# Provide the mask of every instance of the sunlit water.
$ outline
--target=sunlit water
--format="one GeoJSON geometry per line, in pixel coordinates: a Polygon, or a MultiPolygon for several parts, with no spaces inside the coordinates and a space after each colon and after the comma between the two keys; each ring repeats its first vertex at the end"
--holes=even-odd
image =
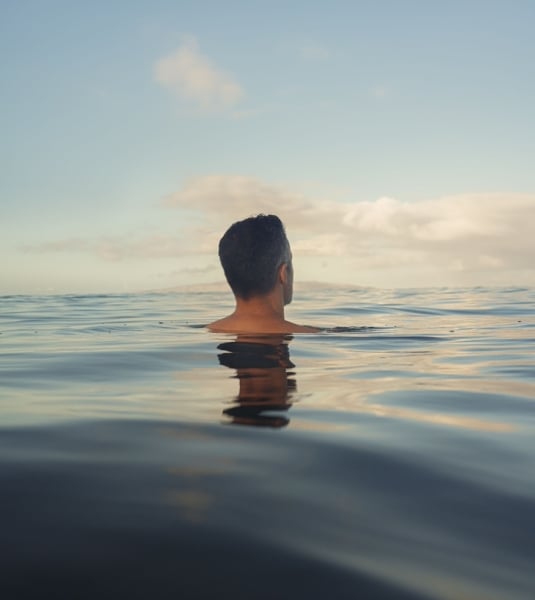
{"type": "Polygon", "coordinates": [[[349,598],[532,599],[535,593],[535,291],[524,289],[487,289],[406,291],[327,290],[297,295],[287,315],[293,321],[330,328],[320,334],[248,338],[208,333],[201,325],[228,312],[232,299],[219,293],[38,297],[16,296],[0,298],[0,598],[349,598]]]}

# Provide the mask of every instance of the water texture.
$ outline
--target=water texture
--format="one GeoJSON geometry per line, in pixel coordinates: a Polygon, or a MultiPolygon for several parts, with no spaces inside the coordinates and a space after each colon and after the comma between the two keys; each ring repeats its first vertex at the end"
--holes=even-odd
{"type": "Polygon", "coordinates": [[[326,328],[321,333],[290,336],[236,336],[210,333],[202,326],[232,309],[231,296],[211,292],[88,296],[8,296],[0,299],[0,598],[45,598],[328,598],[532,599],[535,593],[535,291],[526,288],[393,290],[329,289],[297,294],[287,316],[294,321],[326,328]]]}

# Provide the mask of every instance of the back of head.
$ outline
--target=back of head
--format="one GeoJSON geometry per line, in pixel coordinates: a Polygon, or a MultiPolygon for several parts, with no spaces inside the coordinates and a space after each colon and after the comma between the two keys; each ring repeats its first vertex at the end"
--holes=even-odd
{"type": "Polygon", "coordinates": [[[290,250],[283,224],[276,215],[259,215],[235,223],[229,228],[219,242],[219,256],[227,280],[232,290],[235,295],[246,300],[252,297],[264,295],[270,292],[276,284],[279,269],[282,264],[290,262],[290,250]]]}

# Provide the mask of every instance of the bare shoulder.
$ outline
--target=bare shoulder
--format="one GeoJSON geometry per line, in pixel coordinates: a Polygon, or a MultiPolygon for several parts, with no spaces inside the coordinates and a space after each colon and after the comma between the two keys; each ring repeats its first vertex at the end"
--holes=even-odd
{"type": "Polygon", "coordinates": [[[233,332],[233,325],[232,320],[229,316],[224,318],[220,319],[206,325],[206,328],[213,332],[233,332]]]}
{"type": "Polygon", "coordinates": [[[233,316],[229,316],[211,323],[205,326],[212,332],[217,333],[290,333],[316,333],[322,331],[320,329],[308,326],[303,326],[283,320],[265,320],[237,318],[233,316]]]}

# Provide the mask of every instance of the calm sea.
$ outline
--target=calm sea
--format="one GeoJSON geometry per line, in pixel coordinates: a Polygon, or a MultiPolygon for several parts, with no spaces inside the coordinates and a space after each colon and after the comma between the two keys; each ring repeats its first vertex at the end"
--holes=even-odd
{"type": "Polygon", "coordinates": [[[327,289],[298,294],[286,316],[297,322],[330,328],[319,335],[244,337],[208,333],[201,325],[226,313],[233,305],[227,293],[64,296],[13,296],[0,298],[0,599],[37,598],[293,598],[346,598],[531,599],[535,597],[535,290],[475,288],[383,291],[364,289],[327,289]]]}

